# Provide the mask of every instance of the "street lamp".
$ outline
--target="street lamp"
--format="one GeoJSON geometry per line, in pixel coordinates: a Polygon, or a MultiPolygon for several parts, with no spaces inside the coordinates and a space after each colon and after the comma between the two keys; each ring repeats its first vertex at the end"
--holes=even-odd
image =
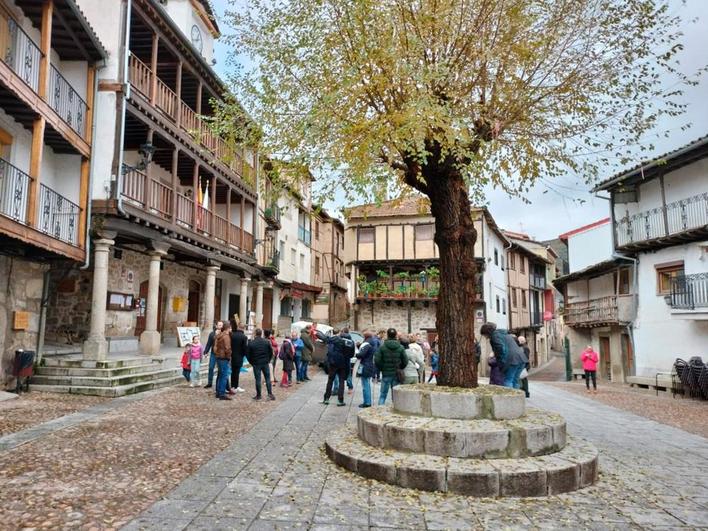
{"type": "Polygon", "coordinates": [[[146,169],[148,165],[152,162],[153,156],[156,150],[155,146],[151,142],[147,142],[140,145],[138,151],[139,157],[140,155],[140,160],[137,165],[133,166],[123,163],[122,170],[123,174],[126,174],[127,172],[137,170],[142,171],[146,169]]]}

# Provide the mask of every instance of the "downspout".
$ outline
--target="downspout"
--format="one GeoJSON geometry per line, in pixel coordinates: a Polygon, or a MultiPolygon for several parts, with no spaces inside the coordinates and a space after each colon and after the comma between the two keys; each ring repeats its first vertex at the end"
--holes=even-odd
{"type": "Polygon", "coordinates": [[[123,151],[125,132],[125,122],[126,116],[127,100],[130,94],[130,85],[126,78],[126,72],[128,71],[130,26],[132,9],[132,0],[126,0],[126,10],[124,18],[123,16],[125,26],[123,34],[123,53],[124,55],[119,76],[123,86],[120,114],[120,121],[117,125],[120,131],[115,142],[115,149],[118,153],[118,158],[116,172],[116,187],[114,191],[116,202],[116,209],[121,216],[127,217],[126,213],[123,209],[122,195],[120,191],[122,188],[124,155],[123,151]]]}
{"type": "MultiPolygon", "coordinates": [[[[635,319],[638,308],[638,259],[618,253],[613,252],[612,257],[615,258],[624,259],[633,262],[633,295],[635,311],[635,319]]],[[[629,336],[634,356],[636,357],[636,347],[633,332],[633,325],[631,321],[626,326],[627,331],[629,336]]]]}

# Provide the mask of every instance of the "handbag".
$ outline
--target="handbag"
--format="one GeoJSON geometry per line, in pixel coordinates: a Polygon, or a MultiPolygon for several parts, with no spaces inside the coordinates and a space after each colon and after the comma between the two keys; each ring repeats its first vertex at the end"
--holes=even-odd
{"type": "Polygon", "coordinates": [[[526,368],[524,368],[520,374],[519,377],[520,379],[524,379],[528,378],[529,373],[528,372],[526,368]]]}
{"type": "Polygon", "coordinates": [[[402,384],[404,383],[406,378],[405,373],[406,372],[402,369],[396,369],[396,375],[398,382],[402,384]]]}

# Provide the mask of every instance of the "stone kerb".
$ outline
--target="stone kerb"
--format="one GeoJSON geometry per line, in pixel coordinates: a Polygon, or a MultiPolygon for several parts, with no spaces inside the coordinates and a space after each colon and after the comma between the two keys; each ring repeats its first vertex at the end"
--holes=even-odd
{"type": "Polygon", "coordinates": [[[393,400],[394,410],[398,413],[428,417],[465,420],[476,419],[506,420],[522,417],[525,411],[525,398],[523,392],[498,386],[482,386],[472,389],[462,389],[423,384],[412,384],[393,387],[393,400]]]}

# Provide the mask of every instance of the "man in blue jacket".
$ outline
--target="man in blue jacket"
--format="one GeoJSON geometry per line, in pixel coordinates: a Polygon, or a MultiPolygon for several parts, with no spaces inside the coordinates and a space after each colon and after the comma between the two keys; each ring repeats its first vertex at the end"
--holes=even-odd
{"type": "Polygon", "coordinates": [[[519,377],[525,366],[528,362],[528,358],[516,342],[516,338],[506,330],[501,329],[497,329],[496,324],[491,322],[487,322],[480,328],[480,334],[488,338],[496,359],[501,366],[504,376],[504,387],[520,389],[519,377]]]}

